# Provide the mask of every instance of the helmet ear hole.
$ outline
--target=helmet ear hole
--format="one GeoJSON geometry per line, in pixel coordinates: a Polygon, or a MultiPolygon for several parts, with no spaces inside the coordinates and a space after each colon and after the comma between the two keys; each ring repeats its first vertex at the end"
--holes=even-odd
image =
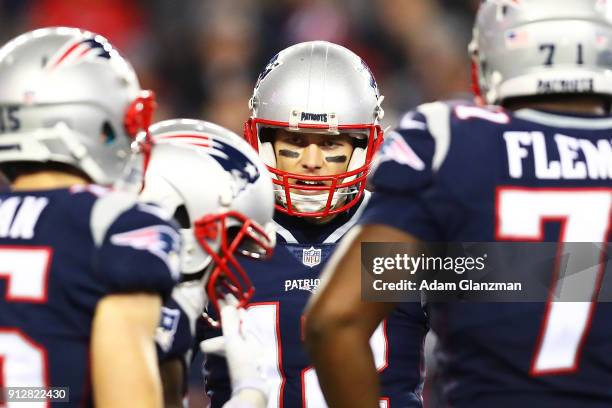
{"type": "Polygon", "coordinates": [[[181,205],[177,207],[173,216],[174,220],[178,223],[179,223],[180,227],[184,229],[188,229],[191,228],[190,218],[185,205],[181,205]]]}
{"type": "Polygon", "coordinates": [[[106,121],[103,124],[102,128],[101,133],[102,142],[106,145],[110,145],[114,143],[116,139],[116,133],[110,122],[106,121]]]}

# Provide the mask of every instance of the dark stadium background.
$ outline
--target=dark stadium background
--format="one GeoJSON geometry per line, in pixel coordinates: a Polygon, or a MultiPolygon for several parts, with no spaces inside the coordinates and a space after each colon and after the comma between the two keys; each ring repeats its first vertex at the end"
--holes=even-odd
{"type": "MultiPolygon", "coordinates": [[[[273,55],[292,43],[311,40],[328,40],[344,45],[362,56],[374,73],[385,99],[385,125],[393,126],[399,114],[421,103],[437,99],[467,97],[469,89],[469,64],[466,49],[478,0],[0,0],[0,39],[2,43],[27,30],[48,25],[69,25],[91,30],[106,36],[134,64],[143,86],[157,91],[159,105],[156,120],[177,117],[192,117],[213,121],[241,133],[243,123],[249,114],[247,104],[257,75],[273,55]]],[[[202,407],[205,403],[202,397],[201,358],[192,366],[190,407],[202,407]]]]}

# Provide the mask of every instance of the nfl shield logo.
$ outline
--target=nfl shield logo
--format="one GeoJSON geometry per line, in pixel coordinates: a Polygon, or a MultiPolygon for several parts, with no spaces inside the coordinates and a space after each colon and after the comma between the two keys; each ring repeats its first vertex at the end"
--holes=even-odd
{"type": "Polygon", "coordinates": [[[321,254],[322,250],[320,248],[318,249],[314,249],[316,248],[312,247],[308,249],[303,249],[303,257],[302,261],[304,265],[312,268],[313,267],[317,265],[321,262],[321,254]]]}

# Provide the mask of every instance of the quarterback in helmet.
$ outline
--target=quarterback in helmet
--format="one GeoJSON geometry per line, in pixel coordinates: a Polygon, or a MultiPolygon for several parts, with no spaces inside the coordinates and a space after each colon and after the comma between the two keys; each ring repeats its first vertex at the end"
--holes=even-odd
{"type": "MultiPolygon", "coordinates": [[[[609,2],[592,0],[487,1],[482,2],[475,23],[473,40],[469,48],[473,60],[476,98],[489,106],[441,102],[422,105],[405,116],[398,128],[385,139],[370,179],[377,192],[362,215],[359,224],[326,273],[326,285],[314,297],[307,314],[307,339],[329,403],[338,407],[377,407],[378,391],[374,366],[365,359],[365,341],[379,322],[395,309],[394,303],[362,303],[360,287],[350,282],[360,282],[360,242],[386,241],[413,243],[428,242],[469,242],[540,241],[555,242],[561,254],[569,241],[595,243],[588,265],[599,265],[605,259],[601,252],[611,240],[612,193],[610,100],[612,96],[612,10],[609,2]]],[[[548,299],[529,303],[430,303],[427,307],[430,324],[439,339],[437,355],[441,364],[445,405],[456,407],[598,407],[612,405],[612,376],[610,303],[597,303],[601,278],[564,282],[568,285],[580,284],[588,295],[580,301],[567,302],[555,297],[560,283],[552,266],[543,272],[550,286],[548,299]]],[[[514,259],[512,269],[521,270],[529,259],[514,259]]]]}
{"type": "MultiPolygon", "coordinates": [[[[245,137],[254,146],[272,174],[276,198],[277,247],[271,260],[266,263],[249,263],[246,267],[257,289],[247,310],[253,334],[267,346],[262,352],[262,370],[269,386],[269,407],[326,406],[317,378],[303,347],[303,309],[311,294],[316,291],[320,281],[319,275],[339,240],[353,224],[371,196],[365,189],[365,181],[373,155],[382,140],[380,121],[383,115],[382,100],[374,77],[362,59],[346,48],[329,42],[315,41],[296,44],[282,51],[271,60],[259,77],[250,104],[252,115],[245,125],[245,137]]],[[[420,406],[420,345],[426,329],[420,305],[409,305],[380,324],[370,340],[371,348],[368,353],[373,356],[385,387],[385,394],[380,403],[404,406],[420,406]]],[[[219,407],[231,396],[225,360],[209,355],[205,364],[207,389],[213,407],[219,407]]]]}

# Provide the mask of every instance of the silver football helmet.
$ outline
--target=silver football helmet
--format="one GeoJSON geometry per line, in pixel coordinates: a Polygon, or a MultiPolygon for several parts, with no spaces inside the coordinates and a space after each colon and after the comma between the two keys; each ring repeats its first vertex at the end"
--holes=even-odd
{"type": "Polygon", "coordinates": [[[489,104],[498,104],[508,98],[533,95],[586,93],[612,95],[612,5],[609,1],[595,0],[487,0],[482,3],[478,12],[469,49],[473,63],[473,77],[475,94],[481,100],[489,104]]]}
{"type": "Polygon", "coordinates": [[[142,129],[146,129],[150,123],[154,107],[153,93],[142,91],[132,66],[120,55],[106,39],[96,34],[75,28],[55,27],[39,29],[18,36],[0,48],[0,163],[29,161],[62,163],[77,169],[99,184],[110,184],[120,175],[128,158],[131,139],[142,129]]]}
{"type": "Polygon", "coordinates": [[[382,140],[383,133],[379,123],[384,114],[381,104],[383,99],[370,69],[360,57],[344,47],[324,41],[313,41],[293,45],[273,57],[259,77],[249,104],[252,113],[251,117],[245,124],[245,138],[256,148],[273,175],[278,210],[291,215],[321,217],[344,211],[356,204],[362,196],[373,154],[382,140]],[[342,132],[354,135],[355,147],[346,172],[330,176],[308,176],[282,171],[277,168],[272,141],[262,130],[268,128],[283,128],[290,131],[337,135],[342,132]],[[319,191],[312,195],[300,194],[298,190],[319,191]]]}
{"type": "MultiPolygon", "coordinates": [[[[209,275],[204,278],[209,299],[216,305],[220,292],[233,293],[244,305],[253,293],[253,288],[247,275],[233,254],[237,253],[253,258],[261,258],[269,256],[275,243],[275,233],[272,220],[274,209],[274,197],[272,183],[268,172],[256,153],[243,139],[227,129],[209,122],[189,119],[172,119],[153,124],[149,129],[153,145],[150,158],[142,186],[143,158],[137,150],[126,169],[126,173],[117,184],[118,189],[139,191],[142,201],[155,203],[171,213],[180,224],[182,237],[181,272],[185,275],[196,275],[205,270],[209,275]]],[[[146,137],[142,133],[137,139],[146,137]]]]}

